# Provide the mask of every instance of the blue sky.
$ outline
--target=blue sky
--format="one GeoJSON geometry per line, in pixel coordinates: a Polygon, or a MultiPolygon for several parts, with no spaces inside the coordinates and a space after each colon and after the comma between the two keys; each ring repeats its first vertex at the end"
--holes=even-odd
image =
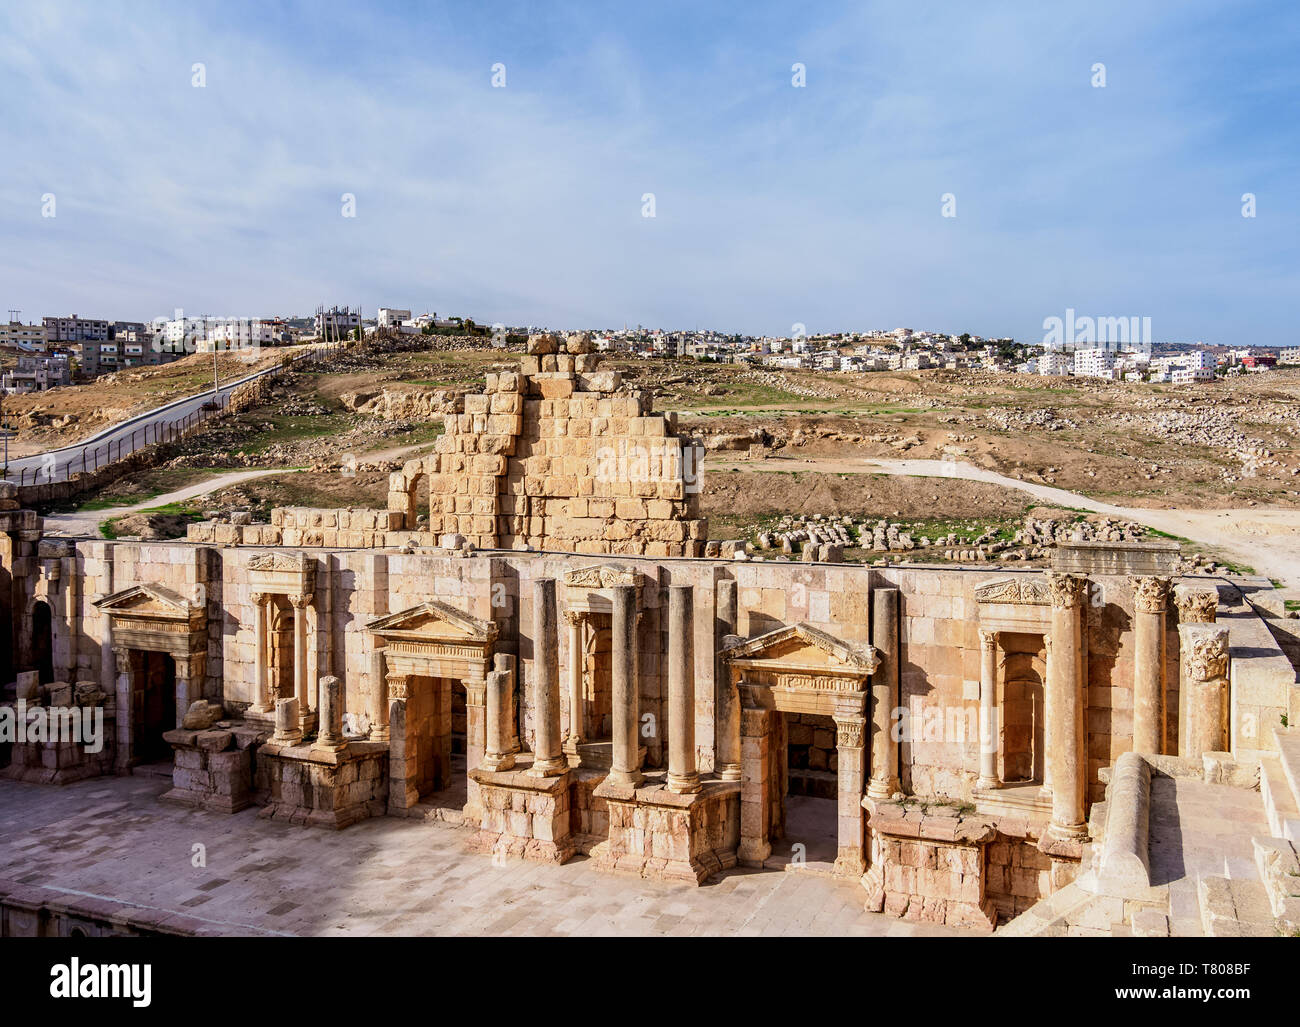
{"type": "Polygon", "coordinates": [[[395,306],[567,328],[638,324],[773,333],[905,326],[1039,339],[1050,315],[1151,316],[1156,339],[1295,345],[1300,263],[1300,3],[1152,2],[609,4],[26,3],[7,0],[0,13],[0,301],[31,319],[56,312],[143,320],[174,311],[235,317],[309,311],[321,302],[395,306]],[[1257,217],[1241,217],[1243,193],[1256,194],[1257,217]],[[506,88],[492,88],[493,63],[506,65],[506,88]],[[342,193],[356,196],[356,218],[342,217],[342,193]],[[806,87],[791,86],[793,63],[806,66],[806,87]],[[956,218],[941,216],[943,194],[956,196],[956,218]],[[1091,85],[1094,63],[1105,63],[1106,87],[1091,85]],[[53,193],[57,216],[42,218],[42,196],[53,193]],[[206,86],[191,86],[194,63],[205,64],[206,86]],[[641,216],[645,192],[655,194],[655,218],[641,216]]]}

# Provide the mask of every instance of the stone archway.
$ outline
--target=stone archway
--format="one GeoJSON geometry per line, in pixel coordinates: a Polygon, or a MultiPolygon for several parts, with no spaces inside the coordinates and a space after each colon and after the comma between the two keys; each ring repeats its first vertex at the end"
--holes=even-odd
{"type": "Polygon", "coordinates": [[[773,831],[780,829],[782,761],[787,757],[773,743],[783,735],[778,718],[786,714],[809,714],[833,717],[837,758],[837,854],[833,870],[839,875],[858,877],[865,871],[865,828],[862,802],[865,780],[866,707],[869,678],[879,664],[879,654],[870,645],[845,643],[814,627],[803,623],[775,630],[724,649],[720,655],[740,696],[742,765],[741,826],[738,862],[759,867],[771,856],[773,831]]]}

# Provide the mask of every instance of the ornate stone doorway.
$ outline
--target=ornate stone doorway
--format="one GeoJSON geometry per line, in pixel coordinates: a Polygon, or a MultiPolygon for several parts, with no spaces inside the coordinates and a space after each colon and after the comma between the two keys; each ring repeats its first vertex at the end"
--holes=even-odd
{"type": "Polygon", "coordinates": [[[466,774],[482,762],[486,742],[485,707],[486,674],[491,670],[497,627],[438,601],[430,601],[367,623],[375,639],[372,723],[380,729],[370,736],[379,741],[386,735],[389,743],[389,812],[401,815],[426,815],[449,820],[478,817],[478,787],[466,774]],[[455,692],[464,690],[464,754],[454,752],[455,692]]]}
{"type": "Polygon", "coordinates": [[[172,749],[161,738],[161,732],[177,728],[190,704],[202,697],[208,646],[206,605],[193,603],[167,588],[154,585],[137,585],[106,597],[94,605],[109,616],[113,651],[116,660],[117,762],[120,768],[169,757],[172,749]]]}
{"type": "MultiPolygon", "coordinates": [[[[831,718],[835,728],[836,814],[834,873],[859,877],[865,869],[864,811],[861,804],[865,781],[865,715],[869,678],[878,665],[878,654],[870,645],[845,643],[805,623],[775,630],[722,650],[721,657],[740,695],[742,767],[740,863],[760,867],[773,855],[772,841],[784,836],[787,822],[785,794],[790,772],[788,746],[792,726],[804,726],[803,716],[831,718]]],[[[809,720],[815,742],[816,721],[809,720]]]]}

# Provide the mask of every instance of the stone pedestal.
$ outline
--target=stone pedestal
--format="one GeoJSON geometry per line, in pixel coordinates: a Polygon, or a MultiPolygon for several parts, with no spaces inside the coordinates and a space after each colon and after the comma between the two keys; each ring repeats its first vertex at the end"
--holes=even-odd
{"type": "Polygon", "coordinates": [[[237,724],[231,727],[216,726],[200,731],[180,729],[164,732],[163,737],[172,746],[174,757],[172,789],[160,797],[161,801],[183,806],[233,814],[251,805],[253,798],[253,754],[266,741],[269,733],[263,725],[237,724]]]}
{"type": "Polygon", "coordinates": [[[594,790],[593,797],[604,800],[608,811],[609,837],[590,851],[593,864],[599,869],[651,878],[699,884],[712,875],[737,865],[736,852],[739,839],[739,782],[704,781],[698,791],[682,795],[656,783],[632,789],[605,781],[594,790]]]}
{"type": "Polygon", "coordinates": [[[525,758],[517,769],[495,772],[481,768],[469,771],[469,778],[478,785],[481,805],[480,827],[470,844],[475,851],[492,854],[494,858],[515,857],[551,863],[563,863],[577,851],[571,829],[570,788],[571,772],[566,768],[556,775],[535,775],[525,758]]]}
{"type": "Polygon", "coordinates": [[[342,683],[336,676],[321,677],[318,686],[318,705],[319,727],[318,736],[312,747],[315,751],[336,752],[345,748],[348,743],[343,739],[342,724],[343,713],[342,704],[343,698],[342,683]]]}
{"type": "Polygon", "coordinates": [[[513,768],[515,762],[510,729],[511,677],[508,671],[492,671],[486,677],[486,747],[481,769],[494,772],[507,771],[513,768]]]}
{"type": "Polygon", "coordinates": [[[987,818],[962,814],[954,808],[935,805],[925,808],[867,797],[861,801],[869,816],[868,824],[871,841],[871,865],[861,881],[868,894],[865,909],[904,919],[992,931],[996,923],[996,910],[986,891],[984,848],[998,836],[994,823],[987,818]]]}
{"type": "Polygon", "coordinates": [[[370,742],[350,742],[341,750],[326,751],[302,744],[289,745],[272,739],[259,748],[257,755],[257,782],[266,788],[270,800],[259,816],[307,826],[341,829],[364,819],[383,815],[387,809],[389,753],[386,744],[370,742]]]}
{"type": "Polygon", "coordinates": [[[275,726],[274,739],[278,744],[289,746],[298,744],[303,738],[301,725],[299,700],[296,696],[277,700],[275,711],[275,726]]]}

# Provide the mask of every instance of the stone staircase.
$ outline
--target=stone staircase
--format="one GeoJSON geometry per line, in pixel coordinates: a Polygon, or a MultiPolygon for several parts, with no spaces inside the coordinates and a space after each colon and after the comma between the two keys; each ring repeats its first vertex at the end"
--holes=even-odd
{"type": "Polygon", "coordinates": [[[1300,843],[1300,729],[1275,727],[1273,730],[1278,753],[1261,756],[1260,788],[1270,828],[1275,837],[1285,839],[1293,844],[1300,843]]]}

